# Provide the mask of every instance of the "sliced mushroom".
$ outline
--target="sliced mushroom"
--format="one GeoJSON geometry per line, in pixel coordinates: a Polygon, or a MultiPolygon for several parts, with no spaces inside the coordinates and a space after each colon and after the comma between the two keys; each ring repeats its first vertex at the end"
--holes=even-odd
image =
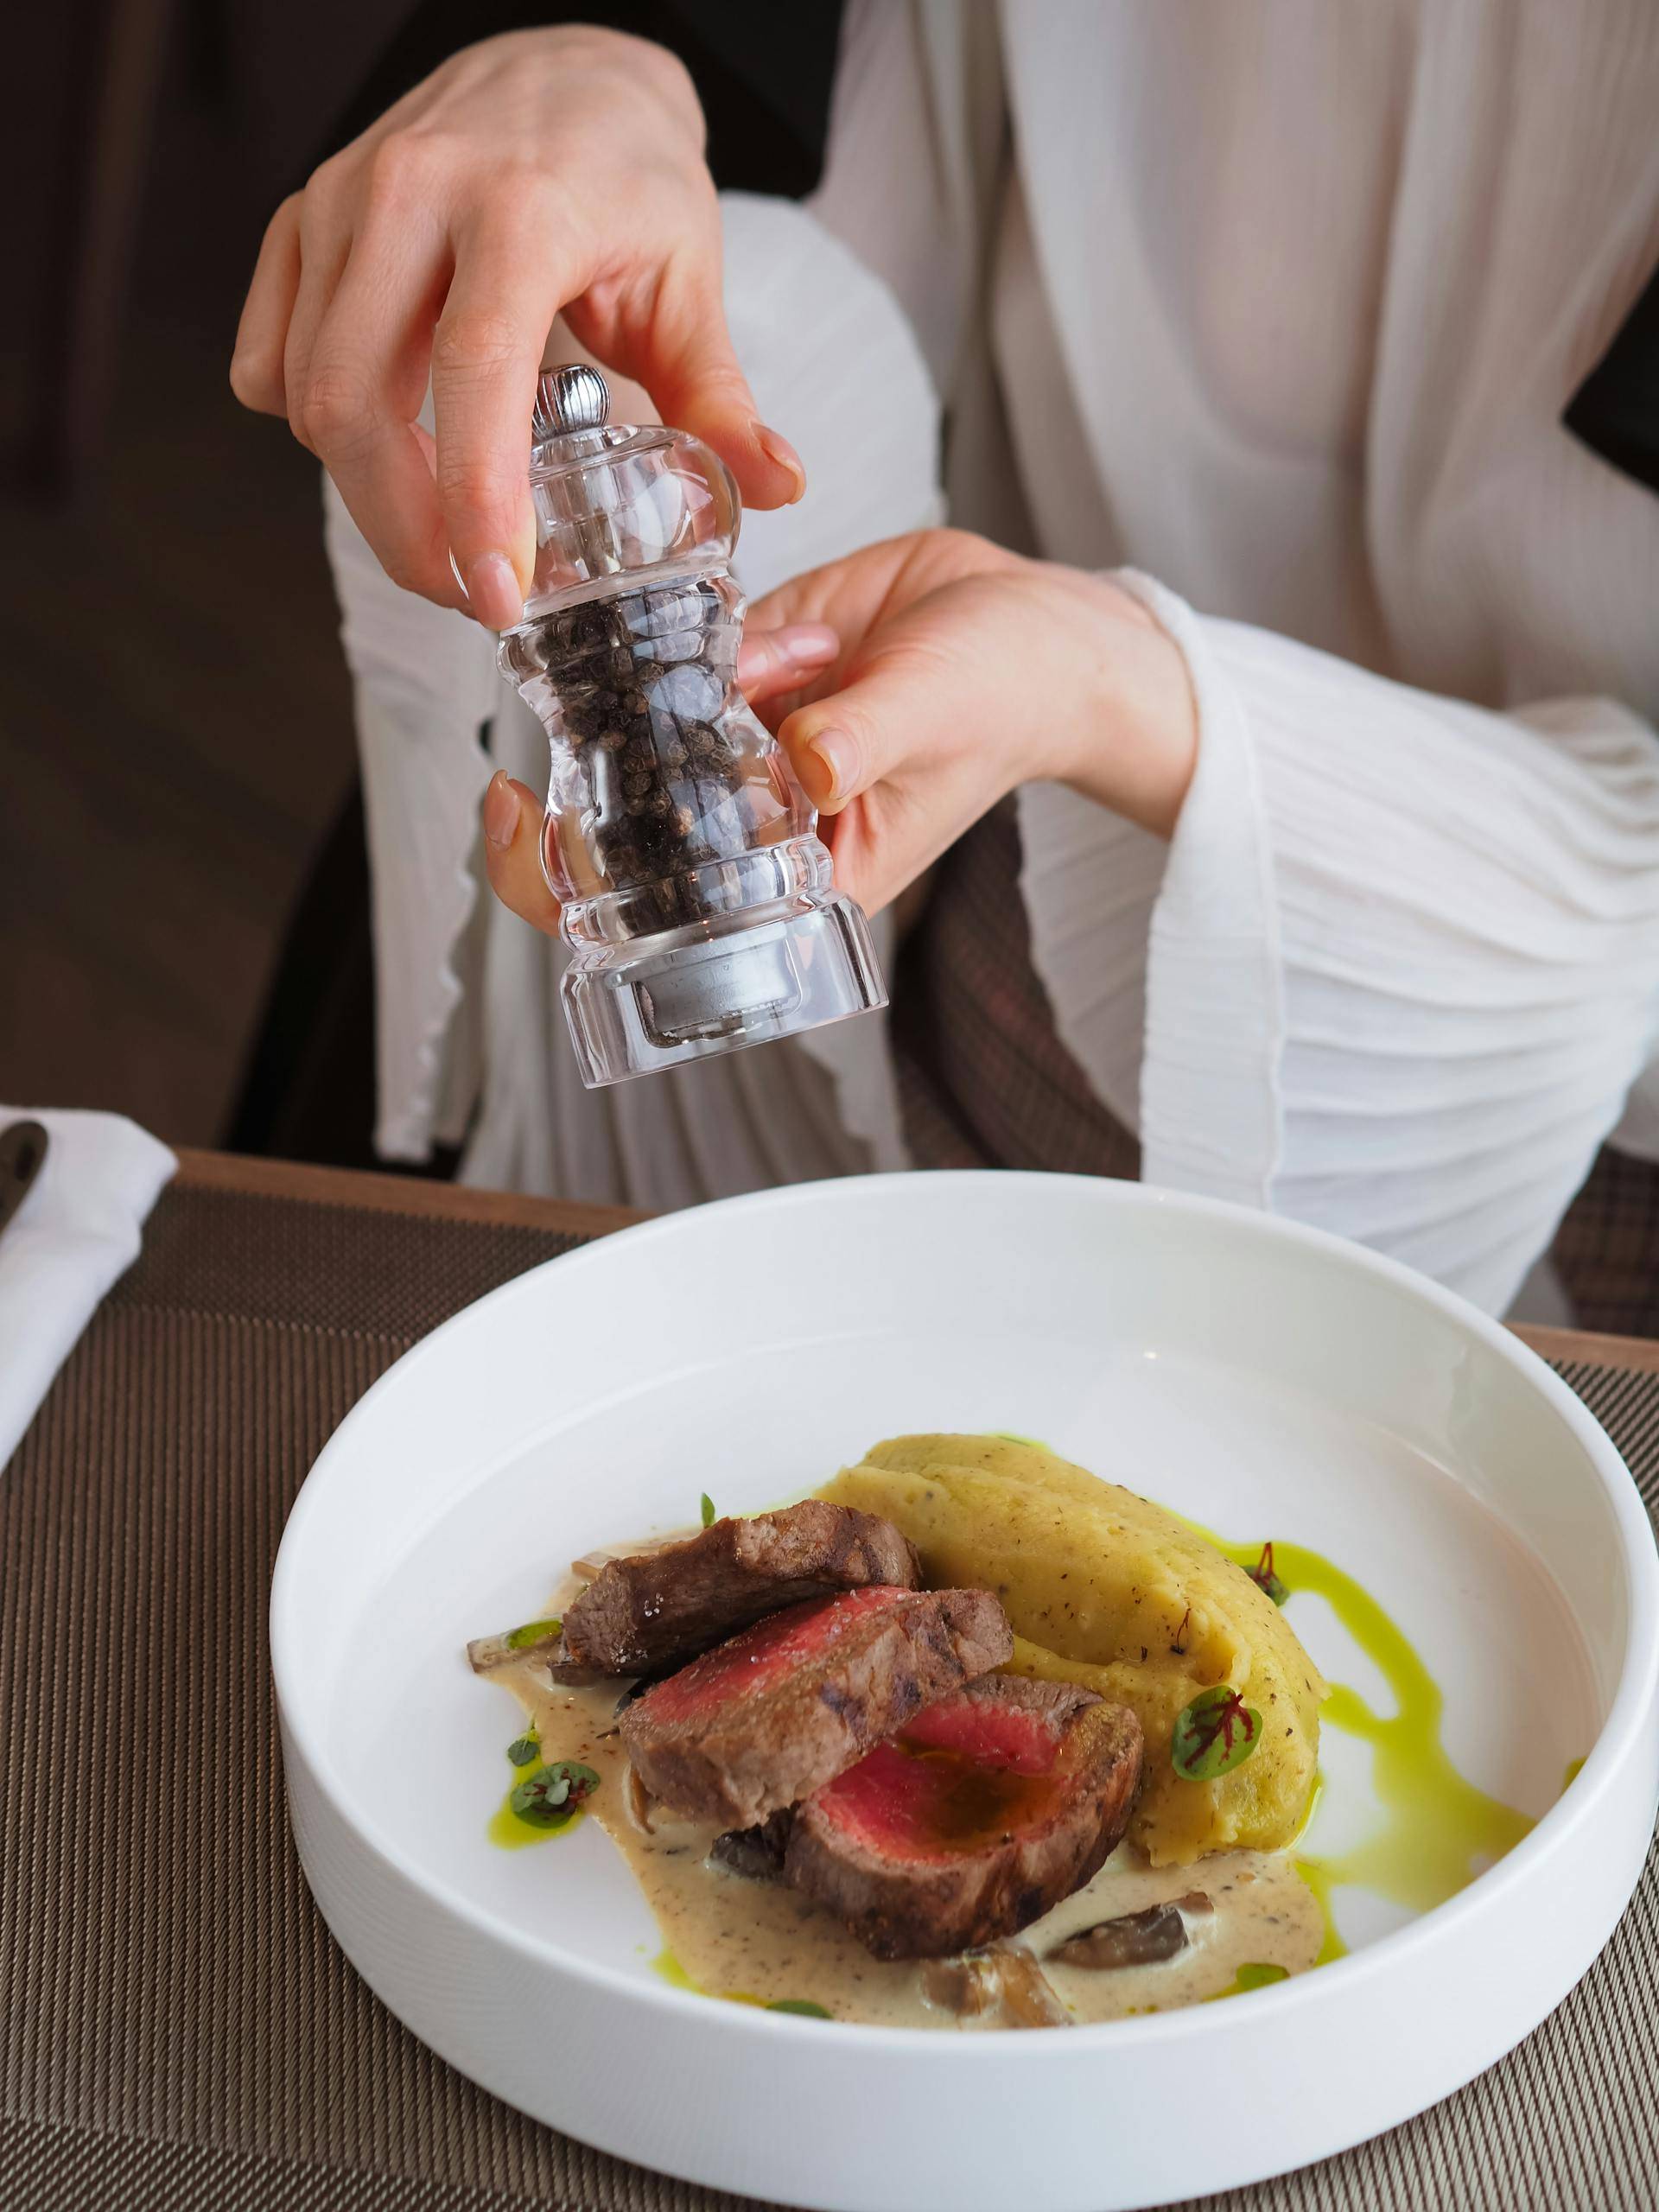
{"type": "Polygon", "coordinates": [[[562,1623],[553,1620],[545,1624],[543,1633],[527,1635],[524,1627],[469,1641],[467,1647],[467,1657],[474,1670],[482,1673],[500,1666],[529,1658],[556,1656],[562,1644],[562,1623]]]}
{"type": "Polygon", "coordinates": [[[594,1580],[603,1567],[618,1559],[632,1558],[652,1554],[700,1533],[689,1526],[668,1533],[627,1542],[596,1546],[570,1563],[570,1573],[582,1586],[594,1580]]]}
{"type": "Polygon", "coordinates": [[[634,1825],[646,1835],[654,1834],[651,1815],[653,1801],[636,1770],[630,1764],[624,1792],[625,1806],[634,1825]]]}
{"type": "Polygon", "coordinates": [[[1000,2005],[1000,1975],[989,1954],[981,1952],[925,1961],[920,1970],[921,1992],[927,2003],[961,2017],[977,2017],[1000,2005]]]}
{"type": "Polygon", "coordinates": [[[989,1948],[926,1961],[921,1968],[921,1990],[925,2001],[963,2018],[995,2015],[1000,2024],[1019,2029],[1071,2025],[1070,2018],[1033,1955],[1020,1946],[998,1944],[989,1948]]]}
{"type": "Polygon", "coordinates": [[[545,1634],[525,1641],[522,1629],[473,1640],[467,1646],[467,1659],[475,1671],[484,1675],[506,1665],[531,1661],[543,1669],[555,1687],[580,1687],[606,1679],[605,1671],[565,1658],[562,1627],[550,1621],[545,1634]]]}
{"type": "Polygon", "coordinates": [[[1003,2012],[1012,2025],[1019,2027],[1070,2026],[1071,2018],[1031,1952],[1009,1943],[993,1948],[1001,1978],[1003,2012]]]}
{"type": "Polygon", "coordinates": [[[1067,1940],[1046,1955],[1048,1961],[1090,1969],[1111,1969],[1164,1962],[1175,1956],[1189,1944],[1186,1917],[1211,1912],[1211,1900],[1204,1893],[1193,1891],[1176,1900],[1102,1923],[1067,1940]]]}
{"type": "Polygon", "coordinates": [[[766,1822],[747,1829],[728,1831],[716,1837],[709,1853],[709,1861],[730,1872],[749,1879],[772,1881],[781,1879],[791,1821],[791,1809],[785,1808],[771,1815],[766,1822]]]}

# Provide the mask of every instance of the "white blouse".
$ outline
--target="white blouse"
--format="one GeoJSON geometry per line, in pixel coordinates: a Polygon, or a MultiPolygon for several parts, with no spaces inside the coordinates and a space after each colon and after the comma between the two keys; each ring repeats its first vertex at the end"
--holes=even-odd
{"type": "MultiPolygon", "coordinates": [[[[1027,785],[1020,802],[1033,951],[1061,1034],[1106,1103],[1141,1135],[1147,1179],[1245,1200],[1338,1230],[1414,1263],[1496,1312],[1508,1306],[1606,1136],[1659,1156],[1659,500],[1575,442],[1560,416],[1640,292],[1659,249],[1659,14],[1639,0],[1332,9],[1322,0],[1183,0],[1109,10],[1090,0],[862,0],[844,38],[827,174],[811,212],[749,199],[728,201],[728,308],[763,411],[801,445],[813,486],[802,508],[745,521],[747,588],[936,516],[936,392],[948,416],[951,515],[1080,566],[1120,565],[1185,652],[1199,710],[1199,766],[1168,847],[1056,786],[1027,785]]],[[[476,732],[490,721],[496,759],[538,784],[545,748],[474,626],[394,591],[331,496],[327,518],[357,692],[375,887],[383,1150],[412,1158],[473,1112],[467,1174],[546,1192],[666,1206],[785,1179],[905,1163],[880,1020],[596,1095],[580,1091],[553,1007],[557,953],[477,893],[475,804],[489,768],[476,732]]]]}

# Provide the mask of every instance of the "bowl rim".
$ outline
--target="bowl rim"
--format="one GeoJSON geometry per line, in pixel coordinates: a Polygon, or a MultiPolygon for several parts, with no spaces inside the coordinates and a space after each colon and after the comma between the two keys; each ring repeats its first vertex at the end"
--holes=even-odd
{"type": "MultiPolygon", "coordinates": [[[[1028,1170],[920,1170],[797,1184],[748,1193],[638,1222],[543,1262],[476,1299],[417,1341],[366,1389],[326,1440],[301,1486],[282,1533],[268,1606],[270,1661],[285,1750],[290,1738],[334,1816],[431,1906],[530,1963],[736,2037],[822,2036],[822,2023],[643,1982],[635,1974],[569,1953],[552,1940],[515,1927],[429,1873],[349,1793],[298,1700],[290,1650],[304,1640],[301,1602],[306,1528],[324,1504],[315,1478],[369,1406],[402,1373],[495,1304],[525,1295],[550,1268],[582,1269],[680,1233],[690,1217],[791,1212],[843,1202],[876,1181],[944,1193],[964,1187],[991,1188],[1013,1198],[1064,1188],[1087,1205],[1157,1211],[1243,1229],[1392,1285],[1433,1307],[1521,1373],[1573,1433],[1603,1487],[1618,1528],[1630,1610],[1625,1649],[1607,1715],[1577,1775],[1522,1840],[1454,1896],[1357,1951],[1254,1993],[1249,2016],[1257,2024],[1286,2016],[1293,2007],[1335,2002],[1503,1904],[1594,1823],[1654,1705],[1659,1685],[1659,1552],[1651,1520],[1624,1459],[1586,1405],[1524,1340],[1456,1294],[1402,1262],[1331,1232],[1227,1200],[1109,1179],[1028,1170]]],[[[937,2030],[837,2022],[836,2049],[914,2055],[948,2049],[963,2055],[955,2063],[1034,2063],[1051,2042],[1046,2037],[943,2036],[937,2030]]],[[[1072,2027],[1065,2048],[1110,2050],[1227,2037],[1235,2026],[1225,2009],[1200,2005],[1072,2027]]]]}

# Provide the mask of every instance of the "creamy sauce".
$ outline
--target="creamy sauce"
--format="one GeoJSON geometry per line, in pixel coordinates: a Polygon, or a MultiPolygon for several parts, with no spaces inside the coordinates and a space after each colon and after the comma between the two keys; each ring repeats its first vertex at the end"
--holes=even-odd
{"type": "MultiPolygon", "coordinates": [[[[577,1760],[598,1771],[601,1783],[585,1809],[613,1839],[632,1870],[661,1929],[665,1950],[658,1969],[677,1986],[746,2004],[817,2004],[837,2019],[870,2024],[983,2029],[988,2018],[962,2020],[924,1999],[916,1963],[877,1961],[828,1914],[783,1884],[747,1879],[707,1860],[717,1828],[683,1821],[652,1804],[647,1834],[631,1814],[630,1767],[616,1723],[617,1684],[554,1689],[543,1668],[529,1660],[498,1669],[492,1676],[520,1699],[544,1761],[577,1760]]],[[[1202,1891],[1213,1901],[1214,1912],[1189,1918],[1189,1948],[1162,1964],[1102,1970],[1046,1962],[1043,1969],[1068,2013],[1080,2024],[1160,2011],[1262,1986],[1245,1970],[1267,1967],[1297,1974],[1313,1965],[1324,1938],[1320,1910],[1286,1854],[1220,1853],[1194,1866],[1151,1869],[1124,1845],[1090,1883],[1023,1933],[1020,1942],[1038,1957],[1097,1923],[1202,1891]]],[[[512,1842],[547,1839],[550,1831],[529,1830],[512,1842]]]]}

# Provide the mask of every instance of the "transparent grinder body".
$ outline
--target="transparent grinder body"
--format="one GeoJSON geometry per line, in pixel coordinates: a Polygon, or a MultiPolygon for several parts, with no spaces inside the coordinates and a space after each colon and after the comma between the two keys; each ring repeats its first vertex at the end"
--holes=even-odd
{"type": "Polygon", "coordinates": [[[537,522],[537,563],[523,621],[502,636],[499,661],[546,728],[552,761],[541,856],[571,955],[562,995],[584,1084],[590,1088],[799,1033],[885,1005],[886,995],[863,911],[833,887],[830,858],[786,759],[736,690],[734,670],[746,602],[729,570],[741,506],[726,466],[702,442],[673,429],[610,425],[607,391],[597,372],[580,365],[543,374],[533,429],[531,481],[537,522]]]}

